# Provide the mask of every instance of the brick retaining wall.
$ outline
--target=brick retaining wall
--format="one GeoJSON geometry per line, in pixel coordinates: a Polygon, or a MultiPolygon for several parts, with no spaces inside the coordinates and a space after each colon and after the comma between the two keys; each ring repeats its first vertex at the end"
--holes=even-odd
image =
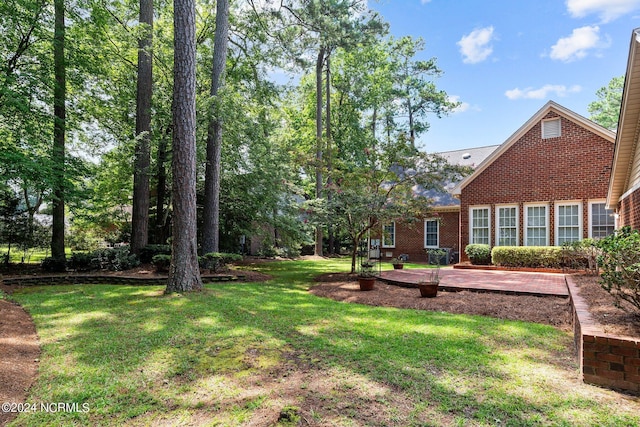
{"type": "Polygon", "coordinates": [[[640,391],[640,340],[632,338],[605,334],[589,312],[587,303],[578,293],[577,287],[572,276],[567,275],[566,280],[573,309],[572,318],[574,329],[574,340],[581,374],[584,382],[632,392],[637,395],[640,391]]]}

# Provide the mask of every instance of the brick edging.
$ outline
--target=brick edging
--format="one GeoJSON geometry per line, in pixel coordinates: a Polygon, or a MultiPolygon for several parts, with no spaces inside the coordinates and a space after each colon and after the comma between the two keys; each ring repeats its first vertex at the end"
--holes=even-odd
{"type": "Polygon", "coordinates": [[[565,279],[569,290],[569,296],[572,307],[572,321],[574,329],[574,342],[580,370],[580,374],[584,382],[614,389],[619,389],[636,394],[640,394],[640,339],[606,334],[596,320],[591,316],[587,302],[579,295],[577,287],[571,275],[566,275],[565,279]]]}

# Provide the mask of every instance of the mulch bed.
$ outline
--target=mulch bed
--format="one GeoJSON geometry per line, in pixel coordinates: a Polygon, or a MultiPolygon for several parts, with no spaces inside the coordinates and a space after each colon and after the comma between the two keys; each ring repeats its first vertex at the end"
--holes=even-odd
{"type": "MultiPolygon", "coordinates": [[[[21,403],[25,401],[28,390],[36,378],[40,354],[39,342],[33,322],[28,314],[18,305],[8,301],[0,299],[0,403],[21,403]]],[[[14,412],[4,412],[0,409],[0,425],[5,425],[18,415],[14,412]]]]}
{"type": "Polygon", "coordinates": [[[527,321],[548,324],[567,331],[571,331],[571,323],[570,304],[568,298],[507,295],[492,293],[481,293],[468,291],[452,292],[439,291],[437,298],[421,298],[418,288],[405,288],[387,284],[376,280],[375,289],[369,292],[360,291],[356,275],[350,274],[325,274],[316,279],[317,284],[310,289],[311,293],[318,296],[330,298],[336,300],[378,306],[392,307],[438,311],[460,314],[468,314],[489,316],[502,319],[527,321]]]}

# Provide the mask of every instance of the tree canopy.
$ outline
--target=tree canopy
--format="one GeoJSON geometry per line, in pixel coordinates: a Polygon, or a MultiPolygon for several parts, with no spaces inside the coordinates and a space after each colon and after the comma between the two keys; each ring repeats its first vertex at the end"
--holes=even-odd
{"type": "Polygon", "coordinates": [[[185,64],[175,62],[174,29],[175,5],[170,2],[55,2],[55,6],[40,0],[10,0],[0,4],[0,164],[2,198],[32,221],[36,213],[57,211],[56,251],[60,251],[59,229],[64,226],[65,244],[79,250],[106,241],[133,239],[134,251],[148,243],[167,244],[178,215],[176,210],[189,186],[195,193],[194,216],[198,229],[197,244],[201,245],[205,229],[216,228],[218,250],[236,252],[249,240],[260,241],[263,252],[294,254],[326,232],[332,241],[330,250],[353,247],[355,238],[362,238],[362,223],[370,227],[403,211],[426,214],[430,202],[409,191],[416,186],[438,187],[447,174],[459,174],[433,155],[422,152],[417,141],[428,129],[430,120],[446,114],[456,106],[435,83],[442,73],[435,58],[418,59],[425,45],[421,39],[389,37],[387,24],[361,0],[302,0],[265,3],[252,1],[230,2],[225,20],[216,10],[227,3],[202,0],[194,3],[193,42],[195,119],[191,128],[183,130],[184,120],[176,120],[176,71],[185,64]],[[176,186],[187,166],[174,167],[180,160],[183,137],[195,141],[193,180],[176,186]],[[219,192],[206,192],[210,160],[215,159],[219,192]],[[220,219],[202,207],[214,196],[220,219]],[[207,138],[216,141],[216,156],[207,155],[207,138]],[[368,211],[371,221],[352,219],[368,211]]]}

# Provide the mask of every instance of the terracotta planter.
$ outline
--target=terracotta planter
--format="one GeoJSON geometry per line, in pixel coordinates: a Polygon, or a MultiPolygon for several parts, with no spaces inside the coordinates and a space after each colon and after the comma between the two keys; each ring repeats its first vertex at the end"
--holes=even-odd
{"type": "Polygon", "coordinates": [[[393,264],[394,269],[397,270],[403,269],[404,265],[405,264],[393,264]]]}
{"type": "Polygon", "coordinates": [[[439,282],[428,282],[426,283],[421,283],[417,285],[420,291],[421,297],[423,297],[432,298],[437,296],[439,282]]]}
{"type": "Polygon", "coordinates": [[[374,277],[359,277],[358,280],[361,292],[362,291],[369,291],[374,289],[374,285],[376,278],[374,277]]]}

